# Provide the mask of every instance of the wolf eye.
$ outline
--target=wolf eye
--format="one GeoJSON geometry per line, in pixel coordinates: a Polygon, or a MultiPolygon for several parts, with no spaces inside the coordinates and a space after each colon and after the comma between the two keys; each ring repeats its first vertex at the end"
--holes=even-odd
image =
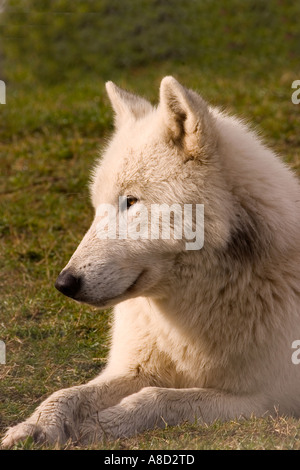
{"type": "Polygon", "coordinates": [[[132,196],[127,196],[127,209],[128,209],[135,204],[138,200],[136,197],[132,196]]]}

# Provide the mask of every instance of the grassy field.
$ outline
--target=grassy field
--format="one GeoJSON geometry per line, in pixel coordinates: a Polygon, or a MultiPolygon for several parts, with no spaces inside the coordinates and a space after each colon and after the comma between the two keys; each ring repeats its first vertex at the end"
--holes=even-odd
{"type": "MultiPolygon", "coordinates": [[[[0,73],[7,86],[7,105],[0,105],[0,338],[5,341],[7,350],[6,365],[0,365],[0,435],[8,427],[26,418],[40,402],[57,389],[85,382],[99,373],[107,357],[110,313],[76,303],[59,294],[53,285],[57,275],[67,262],[92,220],[92,213],[88,191],[89,173],[98,154],[112,129],[112,114],[104,90],[105,79],[113,79],[120,85],[147,96],[153,102],[157,101],[159,82],[164,75],[173,74],[187,86],[195,88],[210,102],[244,117],[262,132],[266,140],[299,175],[300,168],[299,106],[291,103],[292,81],[300,78],[299,51],[300,37],[298,23],[300,4],[290,1],[229,1],[221,8],[215,0],[198,2],[142,1],[143,10],[122,10],[118,1],[112,10],[102,10],[109,2],[97,2],[103,23],[96,35],[97,20],[89,27],[83,19],[92,12],[79,11],[84,2],[78,2],[77,16],[62,14],[67,5],[71,11],[73,2],[58,2],[55,15],[46,1],[44,10],[31,18],[29,13],[16,10],[17,2],[11,2],[14,7],[0,23],[3,45],[0,73]],[[83,36],[61,32],[71,19],[74,28],[80,19],[83,36]],[[158,35],[153,33],[157,23],[158,35]]],[[[200,428],[190,425],[149,432],[137,438],[100,445],[96,448],[123,449],[300,449],[300,424],[294,419],[253,419],[246,422],[220,423],[200,428]]],[[[28,448],[39,448],[31,443],[28,448]]]]}

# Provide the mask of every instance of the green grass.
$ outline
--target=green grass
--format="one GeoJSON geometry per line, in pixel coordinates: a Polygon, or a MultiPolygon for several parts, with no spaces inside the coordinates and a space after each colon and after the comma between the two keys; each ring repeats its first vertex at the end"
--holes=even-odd
{"type": "MultiPolygon", "coordinates": [[[[21,37],[26,25],[14,34],[12,16],[1,31],[4,36],[5,67],[3,72],[7,85],[7,104],[0,107],[0,339],[5,341],[7,349],[7,365],[0,365],[0,434],[8,427],[26,418],[40,402],[57,389],[85,382],[99,373],[107,357],[110,314],[91,307],[77,304],[59,294],[53,285],[57,275],[67,262],[92,220],[92,212],[88,192],[89,174],[98,153],[112,129],[112,114],[104,90],[104,80],[113,78],[120,85],[147,96],[153,102],[157,101],[159,82],[164,75],[173,74],[187,86],[197,89],[207,100],[242,116],[260,130],[271,147],[299,173],[300,166],[299,106],[291,103],[291,81],[300,78],[298,21],[300,10],[298,2],[228,1],[222,9],[218,1],[180,2],[179,14],[182,28],[175,28],[172,2],[150,2],[151,7],[135,12],[133,24],[129,22],[130,11],[122,10],[126,22],[109,12],[104,30],[95,31],[96,20],[85,31],[86,39],[83,43],[80,36],[58,35],[67,17],[56,15],[59,24],[49,22],[49,28],[30,29],[30,37],[21,37]],[[111,28],[111,40],[106,49],[105,64],[95,58],[107,38],[107,28],[111,28]],[[64,47],[68,70],[57,76],[57,70],[64,65],[64,56],[52,55],[55,44],[59,48],[64,47]],[[161,19],[156,38],[149,26],[159,13],[161,19]],[[98,41],[95,52],[90,47],[95,37],[98,41]],[[117,60],[126,53],[127,62],[117,60]],[[141,25],[134,35],[136,23],[141,25]]],[[[248,421],[227,423],[198,428],[194,424],[148,432],[137,438],[96,446],[113,449],[299,449],[299,422],[290,418],[254,419],[248,421]]],[[[72,20],[84,21],[84,12],[72,20]]],[[[29,443],[28,448],[39,448],[29,443]]]]}

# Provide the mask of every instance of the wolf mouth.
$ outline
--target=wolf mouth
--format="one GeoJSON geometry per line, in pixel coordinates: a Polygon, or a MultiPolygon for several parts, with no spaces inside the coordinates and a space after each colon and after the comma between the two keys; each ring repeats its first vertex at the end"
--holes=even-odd
{"type": "Polygon", "coordinates": [[[99,300],[88,299],[80,298],[74,299],[81,303],[85,303],[98,307],[104,308],[116,303],[116,299],[120,303],[126,295],[130,293],[130,294],[134,292],[135,288],[146,271],[142,270],[133,282],[121,293],[113,297],[100,298],[99,300]]]}
{"type": "Polygon", "coordinates": [[[142,276],[145,272],[145,270],[142,270],[140,274],[137,277],[133,283],[125,290],[123,294],[120,295],[123,295],[129,292],[132,292],[142,276]]]}

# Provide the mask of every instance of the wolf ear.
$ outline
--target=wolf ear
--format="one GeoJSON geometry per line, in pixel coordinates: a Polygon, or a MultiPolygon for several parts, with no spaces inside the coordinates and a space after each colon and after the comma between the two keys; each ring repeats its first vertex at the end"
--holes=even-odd
{"type": "Polygon", "coordinates": [[[119,127],[125,122],[130,119],[134,119],[137,120],[143,117],[147,114],[153,109],[151,104],[143,98],[135,95],[122,89],[117,86],[111,81],[106,83],[106,88],[108,96],[110,100],[115,113],[116,126],[119,127]]]}
{"type": "Polygon", "coordinates": [[[160,107],[163,119],[167,130],[168,136],[175,143],[183,148],[187,156],[195,158],[209,149],[215,146],[213,139],[214,132],[213,131],[214,123],[206,102],[196,93],[183,87],[175,78],[168,76],[161,81],[160,92],[160,107]]]}

